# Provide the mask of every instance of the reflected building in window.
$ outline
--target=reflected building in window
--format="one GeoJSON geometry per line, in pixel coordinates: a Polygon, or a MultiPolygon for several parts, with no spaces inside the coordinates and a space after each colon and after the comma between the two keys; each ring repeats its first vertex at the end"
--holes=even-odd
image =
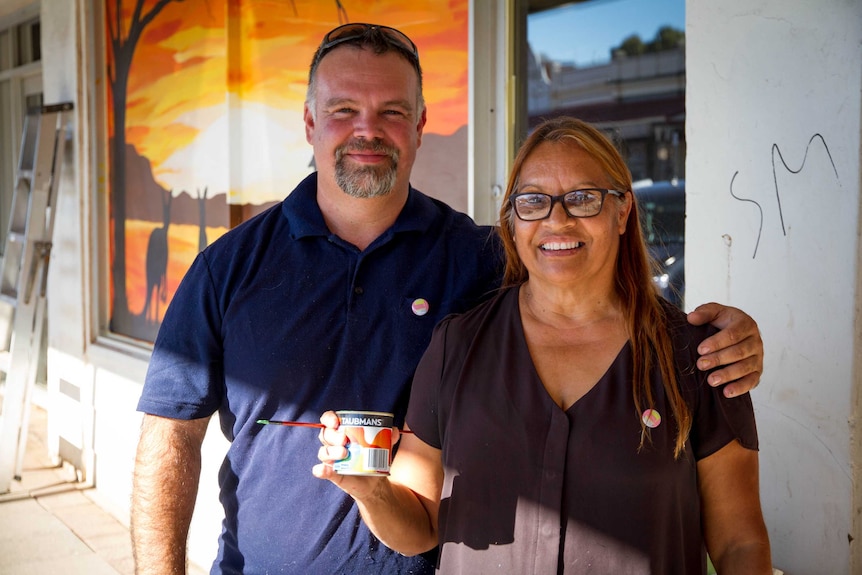
{"type": "Polygon", "coordinates": [[[610,62],[586,66],[550,60],[531,52],[528,61],[528,124],[530,129],[546,118],[562,115],[571,115],[592,123],[606,131],[619,146],[627,160],[634,180],[650,179],[656,181],[685,177],[685,45],[681,42],[677,46],[664,50],[631,55],[620,49],[614,50],[610,62]]]}

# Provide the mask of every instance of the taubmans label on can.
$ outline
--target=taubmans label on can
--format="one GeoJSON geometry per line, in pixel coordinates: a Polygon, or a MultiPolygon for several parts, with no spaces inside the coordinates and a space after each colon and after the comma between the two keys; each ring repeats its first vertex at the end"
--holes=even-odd
{"type": "Polygon", "coordinates": [[[361,411],[337,411],[340,421],[339,428],[343,430],[348,440],[347,446],[348,452],[347,457],[334,463],[333,468],[337,473],[347,475],[389,475],[389,470],[392,438],[393,414],[381,412],[361,411]]]}

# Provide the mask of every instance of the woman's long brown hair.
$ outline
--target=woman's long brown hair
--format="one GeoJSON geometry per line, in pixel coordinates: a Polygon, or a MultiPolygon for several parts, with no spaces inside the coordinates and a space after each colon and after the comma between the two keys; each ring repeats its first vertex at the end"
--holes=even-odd
{"type": "Polygon", "coordinates": [[[654,358],[657,360],[667,396],[678,427],[674,455],[678,458],[683,451],[692,425],[692,417],[679,390],[667,317],[652,280],[654,265],[649,257],[641,228],[637,203],[633,193],[630,172],[617,149],[603,133],[589,124],[571,117],[558,117],[544,122],[535,129],[522,145],[515,159],[501,208],[499,232],[505,249],[506,263],[503,282],[505,286],[520,285],[528,279],[528,272],[519,257],[514,242],[514,214],[509,198],[517,190],[519,176],[524,163],[539,144],[546,142],[575,144],[588,153],[603,169],[615,189],[630,192],[632,204],[625,231],[620,237],[620,246],[616,268],[616,290],[623,303],[632,350],[634,375],[632,386],[635,413],[643,430],[641,444],[650,431],[640,417],[645,408],[654,408],[654,398],[651,390],[650,379],[654,358]]]}

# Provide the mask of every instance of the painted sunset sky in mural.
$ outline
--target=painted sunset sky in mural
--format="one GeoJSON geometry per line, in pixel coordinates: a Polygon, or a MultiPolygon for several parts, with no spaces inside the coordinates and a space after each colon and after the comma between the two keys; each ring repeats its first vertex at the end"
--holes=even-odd
{"type": "Polygon", "coordinates": [[[450,135],[467,123],[467,29],[468,9],[466,0],[449,2],[431,1],[269,0],[187,0],[167,5],[144,32],[133,61],[129,84],[126,139],[140,154],[150,160],[155,180],[167,189],[189,190],[208,185],[211,194],[230,191],[230,203],[260,203],[284,199],[285,188],[310,173],[311,148],[305,140],[302,112],[310,59],[325,32],[348,20],[392,25],[404,31],[419,47],[429,114],[425,133],[450,135]]]}
{"type": "Polygon", "coordinates": [[[111,331],[152,342],[170,299],[197,253],[227,230],[237,213],[247,218],[256,208],[280,201],[313,169],[312,147],[306,142],[302,115],[310,59],[325,33],[343,22],[367,22],[393,26],[405,32],[418,46],[423,71],[428,120],[411,179],[412,185],[465,211],[467,191],[468,48],[468,0],[409,0],[106,0],[109,156],[111,331]],[[228,204],[241,209],[229,215],[228,204]]]}

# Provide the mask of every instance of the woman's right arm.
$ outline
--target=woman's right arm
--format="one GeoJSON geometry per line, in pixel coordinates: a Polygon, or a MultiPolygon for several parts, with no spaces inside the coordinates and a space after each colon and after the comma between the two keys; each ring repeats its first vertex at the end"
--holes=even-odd
{"type": "Polygon", "coordinates": [[[759,492],[758,452],[744,448],[735,439],[715,453],[697,462],[698,483],[701,499],[704,535],[707,549],[718,573],[732,575],[768,575],[772,574],[770,548],[767,531],[762,515],[759,492]]]}
{"type": "Polygon", "coordinates": [[[330,480],[354,499],[367,526],[386,546],[404,555],[415,555],[429,550],[437,546],[437,521],[443,478],[441,451],[427,444],[412,434],[403,434],[388,477],[375,477],[340,475],[333,470],[332,463],[347,456],[344,434],[338,430],[338,420],[334,412],[327,412],[320,419],[327,426],[321,433],[322,446],[319,453],[320,463],[313,468],[313,474],[318,478],[330,480]]]}

